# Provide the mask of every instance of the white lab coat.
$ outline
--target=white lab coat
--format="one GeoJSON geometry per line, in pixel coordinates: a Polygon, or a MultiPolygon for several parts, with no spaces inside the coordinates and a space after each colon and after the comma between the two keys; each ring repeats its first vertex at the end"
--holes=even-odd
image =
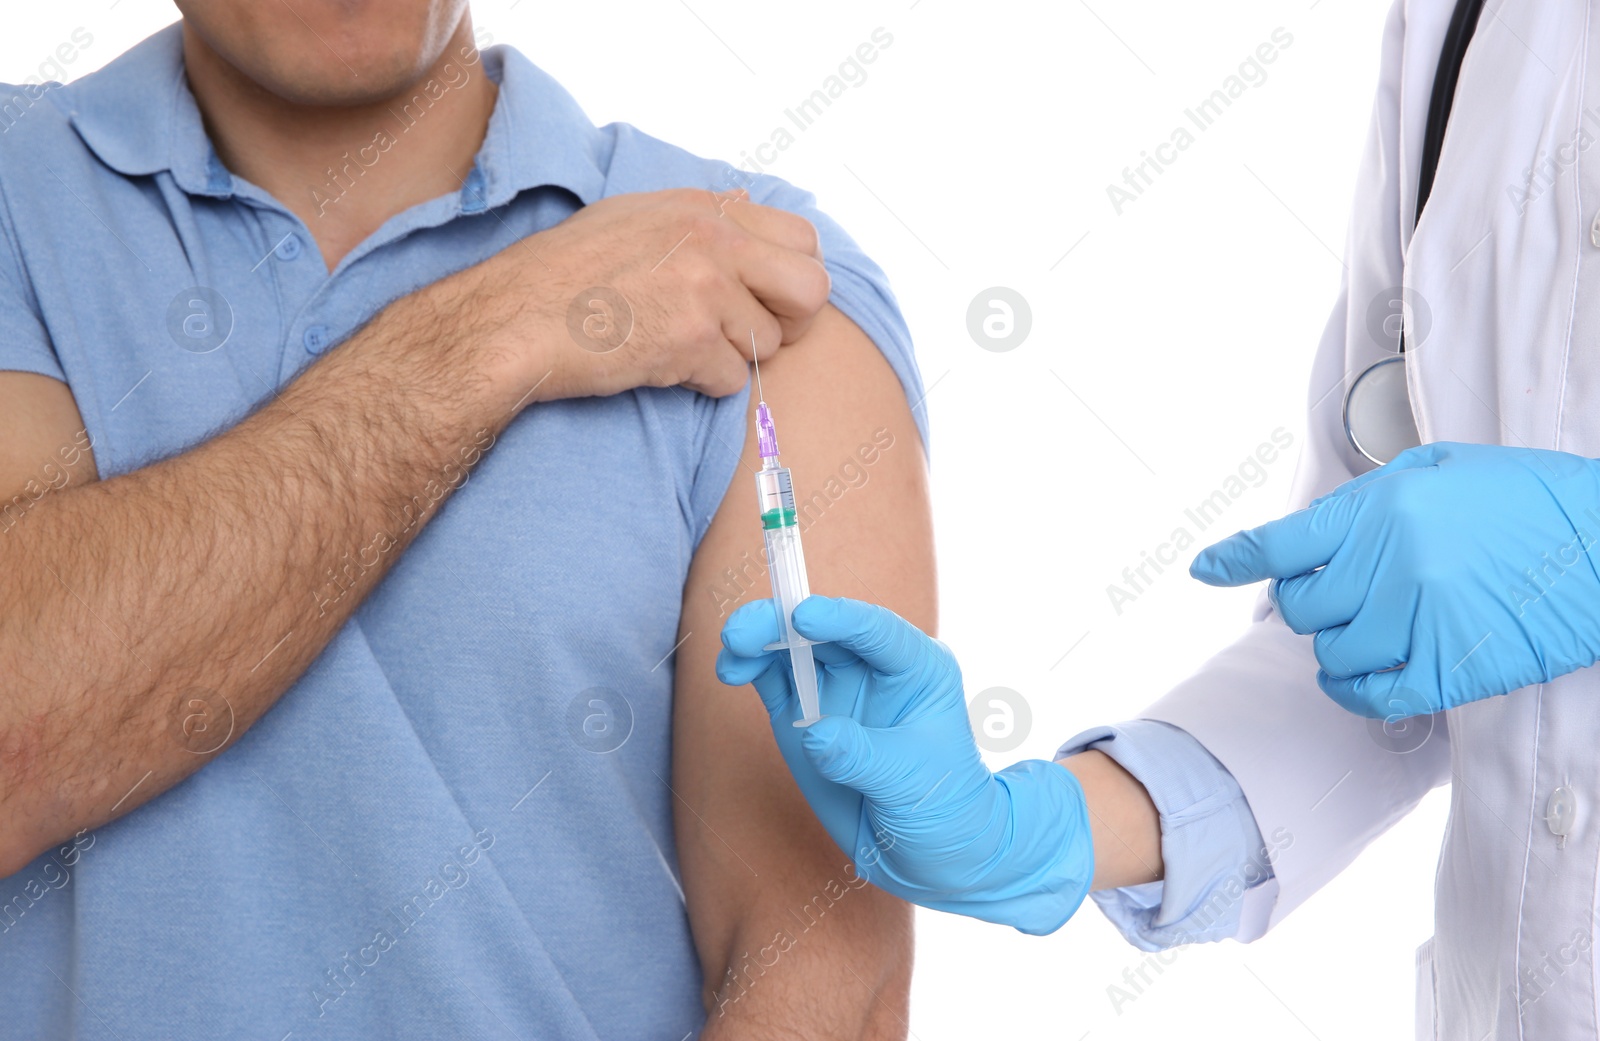
{"type": "MultiPolygon", "coordinates": [[[[1453,0],[1398,0],[1387,22],[1380,84],[1350,231],[1344,287],[1317,352],[1310,388],[1309,437],[1296,476],[1294,507],[1370,467],[1345,442],[1340,409],[1349,380],[1394,348],[1382,331],[1382,313],[1402,283],[1427,307],[1414,306],[1407,334],[1407,380],[1422,439],[1528,445],[1600,457],[1600,0],[1488,1],[1466,56],[1432,194],[1414,232],[1412,220],[1429,97],[1453,0]]],[[[1422,745],[1375,739],[1368,721],[1345,713],[1318,691],[1310,639],[1290,634],[1263,601],[1251,630],[1145,713],[1185,728],[1238,778],[1265,837],[1284,831],[1294,840],[1273,857],[1276,882],[1247,893],[1239,939],[1254,939],[1328,881],[1434,786],[1452,782],[1451,816],[1437,871],[1435,937],[1418,952],[1418,1037],[1474,1041],[1486,1038],[1599,1038],[1594,929],[1600,876],[1600,666],[1436,717],[1422,745]],[[1551,792],[1562,785],[1575,795],[1576,819],[1563,843],[1548,821],[1551,792]]]]}

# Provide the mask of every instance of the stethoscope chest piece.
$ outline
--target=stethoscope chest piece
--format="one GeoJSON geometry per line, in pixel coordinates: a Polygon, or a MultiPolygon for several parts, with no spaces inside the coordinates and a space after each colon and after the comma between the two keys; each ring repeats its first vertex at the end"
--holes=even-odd
{"type": "Polygon", "coordinates": [[[1351,446],[1364,457],[1379,465],[1386,463],[1406,449],[1418,446],[1421,442],[1409,400],[1403,355],[1395,355],[1371,365],[1356,378],[1345,397],[1343,416],[1344,429],[1351,446]]]}

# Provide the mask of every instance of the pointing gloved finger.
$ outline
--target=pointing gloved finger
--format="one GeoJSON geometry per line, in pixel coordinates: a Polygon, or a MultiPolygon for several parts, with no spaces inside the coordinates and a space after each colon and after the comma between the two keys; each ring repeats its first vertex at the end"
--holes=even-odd
{"type": "Polygon", "coordinates": [[[1249,584],[1269,578],[1299,575],[1326,564],[1342,544],[1354,521],[1357,511],[1352,499],[1342,498],[1301,510],[1253,529],[1239,532],[1202,550],[1191,565],[1190,572],[1193,577],[1213,586],[1233,586],[1249,584]]]}
{"type": "Polygon", "coordinates": [[[809,639],[837,644],[854,653],[875,670],[888,675],[899,675],[924,665],[931,654],[943,659],[947,654],[942,646],[895,613],[881,606],[850,599],[810,596],[796,607],[793,620],[796,630],[809,639]]]}

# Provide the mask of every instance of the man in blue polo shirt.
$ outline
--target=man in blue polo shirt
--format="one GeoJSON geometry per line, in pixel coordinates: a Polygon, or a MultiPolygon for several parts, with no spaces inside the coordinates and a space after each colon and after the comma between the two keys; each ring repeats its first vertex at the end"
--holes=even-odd
{"type": "Polygon", "coordinates": [[[863,883],[799,799],[754,698],[715,680],[718,629],[732,607],[766,591],[749,481],[747,358],[756,351],[806,501],[813,587],[885,602],[929,629],[934,620],[920,385],[907,334],[883,274],[801,190],[695,157],[620,123],[596,129],[561,87],[510,48],[477,49],[464,0],[209,2],[179,2],[185,18],[71,87],[0,89],[30,101],[0,135],[0,853],[0,1034],[22,1038],[718,1038],[903,1036],[911,929],[906,907],[863,883]]]}

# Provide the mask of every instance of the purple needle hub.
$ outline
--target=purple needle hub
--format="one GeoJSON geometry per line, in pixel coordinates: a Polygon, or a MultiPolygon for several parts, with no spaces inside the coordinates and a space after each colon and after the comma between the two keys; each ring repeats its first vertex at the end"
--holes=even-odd
{"type": "Polygon", "coordinates": [[[779,455],[775,430],[770,412],[766,403],[763,401],[758,403],[757,416],[757,423],[759,454],[761,459],[775,458],[779,455]]]}

